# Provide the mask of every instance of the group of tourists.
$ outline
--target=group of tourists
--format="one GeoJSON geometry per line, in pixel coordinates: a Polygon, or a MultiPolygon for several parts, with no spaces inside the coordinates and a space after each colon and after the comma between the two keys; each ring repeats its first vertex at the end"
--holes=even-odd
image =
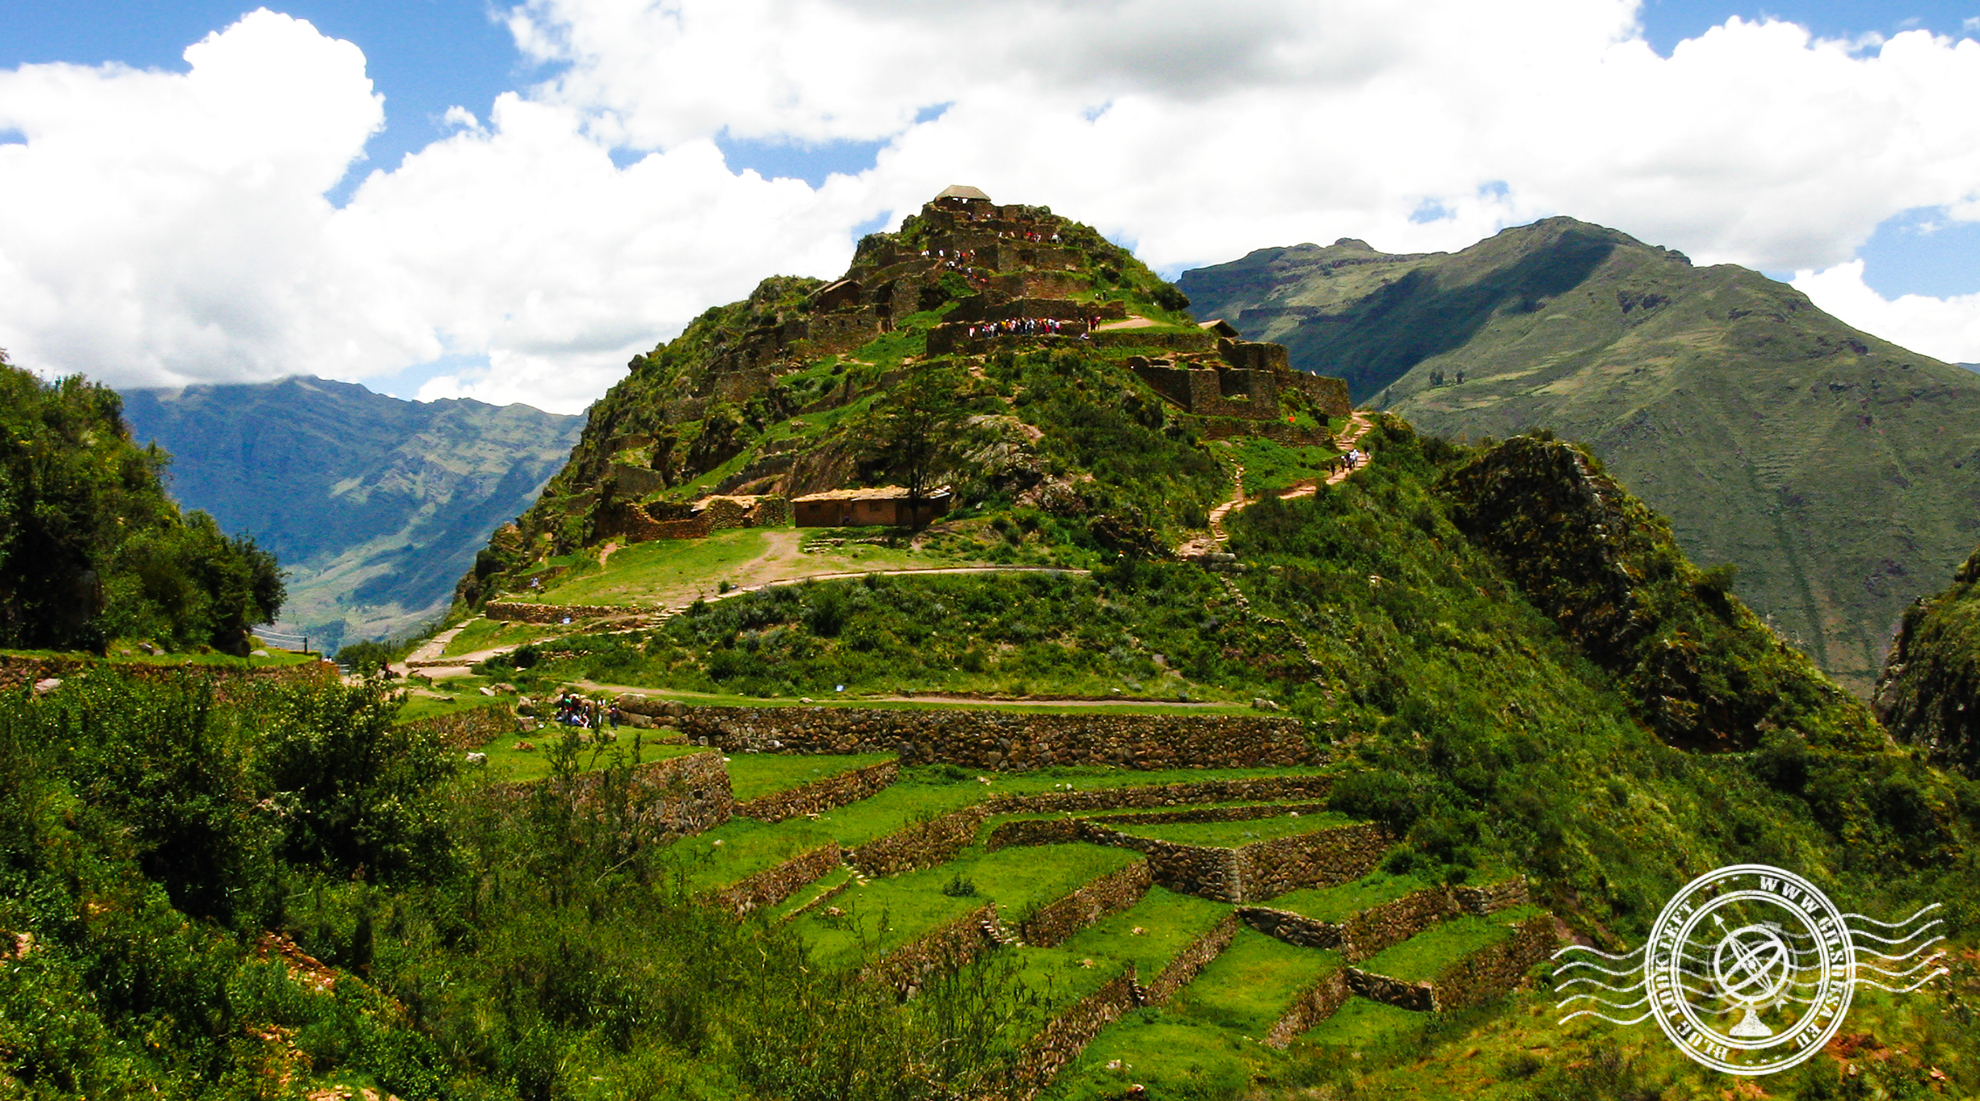
{"type": "Polygon", "coordinates": [[[554,720],[557,724],[596,731],[601,730],[608,724],[617,728],[621,717],[619,710],[616,705],[583,697],[566,690],[556,701],[554,720]]]}
{"type": "MultiPolygon", "coordinates": [[[[1032,336],[1041,335],[1064,335],[1070,330],[1076,330],[1078,323],[1054,318],[1024,318],[972,324],[966,333],[970,339],[989,338],[1004,335],[1032,336]]],[[[1083,338],[1086,334],[1081,330],[1080,334],[1083,338]]]]}

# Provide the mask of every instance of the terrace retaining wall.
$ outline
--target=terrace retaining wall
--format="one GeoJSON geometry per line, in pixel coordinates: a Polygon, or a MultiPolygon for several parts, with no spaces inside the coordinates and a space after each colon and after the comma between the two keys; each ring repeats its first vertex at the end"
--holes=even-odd
{"type": "Polygon", "coordinates": [[[309,661],[294,665],[241,668],[187,664],[172,665],[104,660],[80,657],[39,657],[19,655],[0,655],[0,691],[14,690],[48,679],[67,679],[91,670],[113,670],[139,680],[153,681],[185,676],[216,681],[216,695],[225,698],[227,683],[239,681],[313,683],[332,681],[341,676],[336,666],[326,661],[309,661]]]}
{"type": "Polygon", "coordinates": [[[993,831],[986,845],[991,848],[1077,841],[1128,848],[1148,856],[1153,882],[1171,890],[1237,904],[1276,896],[1298,887],[1325,886],[1351,881],[1371,870],[1393,841],[1385,828],[1374,824],[1339,827],[1237,847],[1188,844],[1138,836],[1110,828],[1102,818],[1023,820],[1003,824],[993,831]]]}
{"type": "Polygon", "coordinates": [[[491,705],[397,724],[403,729],[433,733],[443,745],[451,749],[462,750],[476,749],[494,739],[520,730],[517,716],[508,705],[491,705]]]}
{"type": "Polygon", "coordinates": [[[1093,880],[1060,899],[1046,905],[1018,924],[1019,937],[1028,944],[1045,947],[1055,946],[1102,917],[1131,907],[1142,899],[1152,882],[1147,861],[1141,861],[1093,880]]]}
{"type": "Polygon", "coordinates": [[[1437,1008],[1432,984],[1428,982],[1410,982],[1350,967],[1344,969],[1352,994],[1414,1012],[1431,1012],[1437,1008]]]}
{"type": "Polygon", "coordinates": [[[1479,1005],[1504,995],[1520,982],[1528,969],[1549,956],[1556,946],[1557,936],[1553,915],[1543,914],[1527,920],[1512,937],[1468,955],[1440,973],[1431,983],[1435,1008],[1444,1011],[1479,1005]]]}
{"type": "Polygon", "coordinates": [[[1391,946],[1402,943],[1439,922],[1467,913],[1481,916],[1529,902],[1524,877],[1485,887],[1430,887],[1354,913],[1339,923],[1330,923],[1288,911],[1264,907],[1243,907],[1238,912],[1248,925],[1268,935],[1297,946],[1340,950],[1349,962],[1360,962],[1391,946]]]}
{"type": "Polygon", "coordinates": [[[772,823],[796,816],[819,813],[867,798],[889,787],[898,779],[899,760],[888,760],[739,803],[734,810],[735,815],[772,823]]]}
{"type": "Polygon", "coordinates": [[[1325,950],[1338,950],[1341,946],[1341,926],[1289,911],[1266,907],[1246,906],[1236,910],[1236,917],[1257,931],[1295,946],[1325,950]]]}
{"type": "Polygon", "coordinates": [[[1353,992],[1346,969],[1337,968],[1329,971],[1299,995],[1285,1014],[1276,1022],[1263,1040],[1265,1044],[1280,1049],[1286,1048],[1292,1040],[1316,1024],[1332,1016],[1353,992]]]}
{"type": "Polygon", "coordinates": [[[1137,1002],[1142,1005],[1159,1005],[1165,1003],[1190,982],[1228,947],[1238,931],[1238,916],[1228,913],[1215,925],[1178,953],[1153,981],[1137,992],[1137,1002]]]}
{"type": "Polygon", "coordinates": [[[931,976],[953,971],[967,964],[985,949],[1002,941],[997,925],[999,911],[994,903],[987,904],[945,924],[891,952],[865,970],[861,977],[886,984],[903,1001],[917,994],[931,976]]]}
{"type": "Polygon", "coordinates": [[[1238,849],[1236,873],[1240,887],[1235,902],[1272,898],[1297,888],[1327,886],[1351,881],[1373,869],[1395,840],[1382,825],[1365,824],[1258,842],[1238,849]]]}
{"type": "MultiPolygon", "coordinates": [[[[630,780],[632,812],[639,825],[656,830],[663,838],[698,833],[729,820],[734,808],[728,773],[719,753],[699,752],[633,767],[630,780]]],[[[566,781],[542,780],[495,785],[497,796],[518,801],[544,785],[562,785],[562,794],[578,805],[595,801],[612,772],[583,772],[566,781]]]]}
{"type": "Polygon", "coordinates": [[[1024,1101],[1037,1097],[1066,1065],[1070,1064],[1105,1027],[1136,1007],[1136,977],[1134,964],[1130,961],[1119,975],[1048,1023],[1027,1046],[1014,1072],[1014,1082],[1008,1096],[1024,1101]]]}
{"type": "Polygon", "coordinates": [[[941,761],[988,770],[1023,770],[1054,765],[1110,764],[1139,770],[1287,766],[1315,763],[1321,758],[1298,720],[1278,717],[1119,714],[1097,711],[1086,714],[1018,714],[980,710],[934,710],[809,707],[764,708],[696,706],[666,702],[659,709],[683,733],[729,752],[748,751],[811,754],[894,752],[907,764],[941,761]]]}
{"type": "Polygon", "coordinates": [[[782,863],[708,894],[710,901],[740,917],[755,909],[780,903],[807,885],[815,882],[841,864],[843,854],[839,845],[831,843],[807,851],[782,863]]]}
{"type": "Polygon", "coordinates": [[[986,817],[986,811],[978,804],[916,823],[855,848],[847,855],[847,862],[869,876],[883,876],[943,864],[971,843],[986,817]]]}

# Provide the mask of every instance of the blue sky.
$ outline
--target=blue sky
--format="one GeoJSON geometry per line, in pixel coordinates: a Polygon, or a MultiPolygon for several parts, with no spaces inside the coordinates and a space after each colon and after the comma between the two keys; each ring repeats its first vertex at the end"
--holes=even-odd
{"type": "MultiPolygon", "coordinates": [[[[1358,9],[1328,0],[1238,0],[1217,9],[1189,0],[1021,0],[1067,27],[1050,59],[1033,42],[1003,43],[978,4],[834,7],[831,0],[681,0],[678,25],[604,0],[537,0],[524,10],[472,0],[294,0],[249,34],[241,1],[0,4],[0,142],[34,142],[94,110],[131,112],[112,79],[84,91],[54,78],[5,83],[50,61],[188,75],[187,47],[225,31],[213,56],[295,58],[296,133],[274,139],[316,148],[289,186],[324,197],[344,218],[303,215],[271,198],[267,225],[216,244],[211,210],[249,201],[230,162],[273,154],[244,147],[161,180],[144,176],[146,157],[73,170],[83,180],[132,179],[128,217],[151,234],[194,174],[209,173],[214,194],[171,208],[191,244],[210,264],[125,255],[106,227],[97,264],[155,270],[156,286],[90,286],[85,260],[40,259],[0,214],[0,259],[27,273],[12,297],[44,307],[33,322],[0,316],[0,342],[21,359],[140,380],[259,377],[290,367],[364,380],[392,392],[517,397],[572,409],[607,386],[625,357],[771,270],[833,275],[858,232],[887,224],[944,182],[978,182],[1088,218],[1166,271],[1232,258],[1254,247],[1354,235],[1395,250],[1458,247],[1499,227],[1558,212],[1612,224],[1652,241],[1794,279],[1848,321],[1952,358],[1980,358],[1980,269],[1980,144],[1944,134],[1944,102],[1970,93],[1974,57],[1946,45],[1879,61],[1880,42],[1919,29],[1950,38],[1980,37],[1980,3],[1738,3],[1644,0],[1634,9],[1645,41],[1671,70],[1623,79],[1732,88],[1700,101],[1697,138],[1666,117],[1640,165],[1634,149],[1546,151],[1548,171],[1502,182],[1533,156],[1495,146],[1462,120],[1467,92],[1372,125],[1397,173],[1344,170],[1309,150],[1302,162],[1266,130],[1240,137],[1246,113],[1322,119],[1321,142],[1368,89],[1338,95],[1339,76],[1291,94],[1270,53],[1305,14],[1324,26],[1301,44],[1314,73],[1339,65],[1327,36],[1358,9]],[[1876,112],[1921,56],[1943,80],[1891,108],[1891,123],[1945,143],[1911,167],[1853,170],[1849,130],[1876,140],[1876,112]],[[1260,181],[1235,190],[1164,155],[1163,122],[1187,133],[1231,133],[1260,181]],[[1672,52],[1732,18],[1784,20],[1856,45],[1841,69],[1818,48],[1747,30],[1685,63],[1672,52]],[[1827,92],[1794,87],[1807,74],[1838,73],[1863,85],[1837,91],[1836,140],[1822,147],[1827,92]],[[384,111],[375,133],[354,74],[330,39],[354,44],[384,111]],[[1174,12],[1172,36],[1105,21],[1123,6],[1174,12]],[[361,237],[397,259],[325,281],[361,237]],[[1778,156],[1809,171],[1769,170],[1763,148],[1783,135],[1816,135],[1778,156]],[[984,137],[1054,132],[1057,155],[984,137]],[[106,319],[135,317],[156,331],[105,335],[106,319]],[[954,54],[960,65],[925,66],[914,59],[954,54]],[[1722,113],[1752,115],[1744,129],[1722,125],[1722,113]]],[[[1603,13],[1630,12],[1625,0],[1508,0],[1503,6],[1412,0],[1390,25],[1351,31],[1422,53],[1423,73],[1462,69],[1448,50],[1533,48],[1549,59],[1604,48],[1603,13]],[[1484,10],[1504,16],[1440,43],[1434,29],[1484,10]]],[[[1547,113],[1578,106],[1520,86],[1517,74],[1496,94],[1547,113]]],[[[107,226],[78,200],[78,225],[107,226]]],[[[30,193],[63,193],[26,173],[30,193]]]]}

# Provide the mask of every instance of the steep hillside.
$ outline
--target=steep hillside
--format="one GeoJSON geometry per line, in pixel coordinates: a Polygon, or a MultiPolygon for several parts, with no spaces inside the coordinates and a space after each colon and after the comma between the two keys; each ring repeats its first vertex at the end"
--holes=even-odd
{"type": "Polygon", "coordinates": [[[526,508],[576,440],[584,418],[546,413],[523,405],[497,407],[469,400],[410,402],[371,392],[359,385],[298,377],[265,384],[197,386],[176,390],[133,390],[123,396],[136,439],[155,441],[174,456],[169,483],[177,500],[213,514],[225,530],[249,533],[279,556],[289,571],[289,603],[282,626],[309,631],[313,644],[333,651],[341,640],[382,637],[430,621],[444,609],[450,587],[491,532],[526,508]]]}
{"type": "Polygon", "coordinates": [[[1231,456],[1205,446],[1208,439],[1268,441],[1280,486],[1317,472],[1311,464],[1332,456],[1329,422],[1347,412],[1341,387],[1286,369],[1283,349],[1230,339],[1194,323],[1180,294],[1094,230],[1039,209],[970,199],[932,202],[895,233],[865,237],[845,278],[831,283],[784,277],[766,279],[746,301],[707,311],[678,337],[631,363],[631,373],[596,405],[570,461],[516,526],[498,533],[458,591],[471,608],[504,591],[534,597],[540,584],[595,564],[603,545],[648,541],[678,524],[734,506],[770,522],[793,498],[816,492],[890,485],[911,496],[946,489],[957,508],[947,521],[914,541],[968,555],[1029,546],[1040,562],[1086,564],[1098,555],[1159,553],[1207,526],[1210,512],[1229,493],[1231,456]]]}
{"type": "Polygon", "coordinates": [[[1951,587],[1933,597],[1922,597],[1907,610],[1873,698],[1877,714],[1899,740],[1923,747],[1933,760],[1980,778],[1980,552],[1974,553],[1954,575],[1951,587]]]}
{"type": "Polygon", "coordinates": [[[1621,480],[1670,521],[1684,550],[1696,561],[1737,565],[1735,590],[1843,684],[1866,696],[1902,608],[1963,560],[1980,522],[1980,378],[1850,328],[1816,309],[1794,289],[1733,265],[1695,269],[1683,255],[1565,217],[1514,228],[1455,254],[1385,255],[1358,241],[1258,250],[1238,262],[1186,273],[1179,282],[1203,317],[1224,316],[1252,339],[1283,341],[1298,368],[1348,378],[1356,401],[1396,410],[1424,430],[1480,438],[1544,427],[1587,442],[1621,480]]]}

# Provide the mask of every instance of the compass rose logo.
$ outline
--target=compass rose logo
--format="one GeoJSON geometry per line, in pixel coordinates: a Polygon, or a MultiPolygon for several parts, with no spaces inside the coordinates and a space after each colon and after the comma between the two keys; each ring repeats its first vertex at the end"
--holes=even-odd
{"type": "Polygon", "coordinates": [[[1754,1077],[1785,1070],[1813,1056],[1838,1030],[1859,984],[1903,994],[1947,973],[1941,952],[1925,953],[1944,939],[1939,918],[1921,922],[1938,904],[1926,907],[1903,922],[1889,923],[1839,910],[1821,890],[1795,874],[1766,865],[1733,865],[1705,874],[1678,891],[1660,914],[1645,945],[1625,955],[1612,955],[1582,946],[1569,946],[1555,956],[1582,953],[1560,966],[1561,1007],[1574,1009],[1562,1021],[1588,1015],[1622,1025],[1654,1018],[1665,1035],[1692,1060],[1727,1073],[1754,1077]],[[1608,1012],[1644,1010],[1629,1021],[1610,1016],[1608,1012]],[[1914,982],[1900,988],[1879,980],[1914,982]]]}

